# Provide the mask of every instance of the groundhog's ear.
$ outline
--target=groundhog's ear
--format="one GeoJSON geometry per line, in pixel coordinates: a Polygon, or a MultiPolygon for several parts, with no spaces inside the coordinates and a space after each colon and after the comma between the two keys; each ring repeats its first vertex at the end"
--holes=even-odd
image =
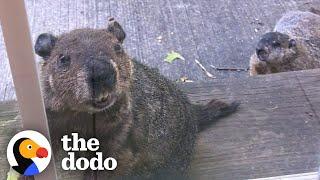
{"type": "Polygon", "coordinates": [[[113,34],[119,41],[120,42],[122,43],[124,40],[126,36],[126,35],[123,29],[120,24],[111,17],[110,19],[109,17],[107,31],[113,34]]]}
{"type": "Polygon", "coordinates": [[[35,51],[36,54],[44,58],[45,58],[49,57],[52,50],[55,45],[57,38],[51,34],[47,33],[42,33],[44,34],[40,34],[37,39],[34,47],[35,51]]]}

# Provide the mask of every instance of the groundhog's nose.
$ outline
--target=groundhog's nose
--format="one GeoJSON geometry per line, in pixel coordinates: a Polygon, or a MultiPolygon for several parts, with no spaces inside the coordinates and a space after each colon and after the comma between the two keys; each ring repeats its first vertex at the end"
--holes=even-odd
{"type": "Polygon", "coordinates": [[[259,60],[263,61],[267,61],[268,57],[269,57],[268,48],[257,48],[256,51],[257,57],[258,55],[259,60]]]}
{"type": "Polygon", "coordinates": [[[111,63],[102,63],[104,64],[99,64],[91,68],[91,73],[90,82],[92,85],[93,96],[98,97],[98,96],[106,91],[110,91],[115,87],[116,81],[116,72],[114,68],[111,63]]]}

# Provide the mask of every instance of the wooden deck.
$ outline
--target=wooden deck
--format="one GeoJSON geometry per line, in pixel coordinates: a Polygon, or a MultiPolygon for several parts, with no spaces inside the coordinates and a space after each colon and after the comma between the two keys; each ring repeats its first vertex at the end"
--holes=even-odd
{"type": "MultiPolygon", "coordinates": [[[[196,179],[204,179],[231,180],[260,178],[305,173],[301,179],[316,177],[315,173],[309,173],[318,171],[320,164],[320,79],[320,69],[307,71],[284,73],[256,77],[215,80],[209,83],[189,83],[180,85],[194,103],[204,103],[213,98],[222,99],[228,101],[241,100],[242,104],[238,112],[216,123],[200,134],[198,138],[198,144],[192,167],[192,173],[196,179]]],[[[4,177],[8,167],[6,157],[6,144],[19,126],[20,121],[14,119],[18,113],[18,109],[13,101],[0,104],[0,167],[7,167],[7,168],[0,168],[0,177],[4,177]]],[[[285,177],[293,177],[299,179],[297,175],[285,177]]]]}
{"type": "MultiPolygon", "coordinates": [[[[149,65],[160,69],[161,73],[173,80],[185,76],[194,81],[209,80],[195,62],[195,59],[199,60],[208,71],[218,78],[227,77],[231,78],[248,76],[246,72],[230,72],[213,70],[210,65],[226,68],[247,68],[249,58],[260,35],[273,29],[276,22],[284,12],[298,9],[305,10],[311,7],[320,8],[320,0],[292,0],[288,1],[274,0],[188,0],[102,0],[60,0],[56,1],[40,0],[25,0],[33,39],[42,32],[50,32],[58,34],[77,28],[89,27],[94,28],[104,28],[108,16],[114,16],[123,26],[128,35],[124,45],[132,56],[149,65]],[[177,61],[172,64],[168,64],[162,61],[170,50],[176,50],[185,57],[186,61],[177,61]]],[[[15,95],[2,35],[0,29],[0,101],[15,100],[15,95]]]]}

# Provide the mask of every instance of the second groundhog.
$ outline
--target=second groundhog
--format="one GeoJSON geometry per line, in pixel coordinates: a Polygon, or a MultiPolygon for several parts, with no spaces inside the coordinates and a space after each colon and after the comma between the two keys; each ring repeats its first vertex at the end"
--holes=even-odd
{"type": "Polygon", "coordinates": [[[314,13],[310,12],[293,11],[285,14],[279,21],[274,28],[274,32],[270,32],[263,35],[256,47],[256,52],[251,56],[250,63],[250,75],[266,74],[290,71],[304,70],[309,69],[320,68],[320,16],[314,13]]]}
{"type": "MultiPolygon", "coordinates": [[[[148,67],[130,58],[125,52],[122,46],[125,37],[125,33],[119,23],[111,19],[106,29],[83,29],[75,30],[57,37],[51,34],[46,33],[39,36],[35,44],[35,52],[43,58],[41,69],[42,86],[53,148],[58,169],[61,163],[61,158],[66,156],[60,140],[63,135],[78,132],[80,137],[89,138],[96,137],[100,142],[100,150],[107,157],[114,157],[118,162],[118,167],[113,171],[88,171],[83,174],[83,179],[103,179],[107,177],[122,178],[155,179],[153,178],[166,179],[178,176],[185,176],[192,158],[196,135],[200,129],[220,118],[235,112],[240,103],[236,102],[229,104],[216,100],[212,100],[206,105],[195,105],[190,103],[186,95],[177,88],[175,84],[159,74],[157,70],[148,67]]],[[[93,153],[79,152],[78,157],[92,157],[93,153]]],[[[70,172],[59,171],[59,177],[63,179],[67,178],[62,174],[70,172]]],[[[82,174],[80,170],[77,174],[82,174]]]]}

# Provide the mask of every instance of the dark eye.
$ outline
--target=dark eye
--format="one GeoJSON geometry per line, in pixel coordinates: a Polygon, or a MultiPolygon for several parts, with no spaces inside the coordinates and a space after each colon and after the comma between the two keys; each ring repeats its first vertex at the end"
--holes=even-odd
{"type": "Polygon", "coordinates": [[[59,68],[65,68],[69,66],[70,64],[70,57],[66,55],[60,54],[58,58],[58,59],[57,63],[59,68]]]}
{"type": "Polygon", "coordinates": [[[264,61],[266,61],[268,57],[268,52],[265,50],[261,49],[257,49],[256,52],[259,59],[259,60],[264,61]]]}
{"type": "Polygon", "coordinates": [[[27,147],[28,150],[31,150],[32,148],[31,144],[30,146],[29,144],[27,147]]]}
{"type": "Polygon", "coordinates": [[[114,49],[116,52],[117,53],[121,53],[122,52],[122,48],[120,44],[116,44],[114,47],[114,49]]]}
{"type": "Polygon", "coordinates": [[[272,43],[272,46],[275,48],[279,48],[281,45],[279,42],[275,41],[272,43]]]}
{"type": "Polygon", "coordinates": [[[293,39],[292,38],[289,42],[289,48],[297,47],[296,46],[296,41],[293,39]]]}

